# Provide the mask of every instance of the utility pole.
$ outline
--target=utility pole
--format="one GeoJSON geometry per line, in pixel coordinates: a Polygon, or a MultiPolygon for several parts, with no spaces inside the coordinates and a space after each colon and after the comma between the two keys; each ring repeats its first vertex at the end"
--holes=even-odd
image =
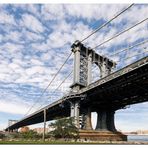
{"type": "Polygon", "coordinates": [[[44,116],[43,114],[44,118],[44,124],[43,137],[43,141],[45,141],[45,137],[46,129],[46,109],[44,109],[44,116]]]}

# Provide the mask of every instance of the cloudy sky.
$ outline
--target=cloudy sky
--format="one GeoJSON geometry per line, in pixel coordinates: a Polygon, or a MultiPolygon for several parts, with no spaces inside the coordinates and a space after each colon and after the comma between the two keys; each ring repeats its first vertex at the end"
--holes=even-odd
{"type": "MultiPolygon", "coordinates": [[[[73,57],[72,55],[67,63],[43,96],[40,98],[43,91],[49,83],[54,75],[71,51],[70,46],[76,40],[81,40],[84,38],[99,26],[109,20],[119,12],[128,6],[127,4],[80,4],[39,4],[41,5],[33,4],[22,4],[18,5],[14,4],[0,4],[0,130],[6,127],[8,123],[8,119],[21,119],[35,102],[39,99],[38,101],[29,113],[31,113],[43,106],[55,101],[60,98],[63,94],[69,90],[68,86],[72,84],[73,76],[72,74],[59,89],[54,94],[53,92],[56,88],[71,71],[73,68],[73,57]]],[[[116,70],[137,60],[148,55],[147,44],[134,48],[113,56],[109,56],[110,55],[147,39],[148,39],[148,21],[146,21],[119,37],[96,49],[99,54],[108,56],[112,59],[118,63],[116,70]]],[[[133,6],[126,12],[116,19],[111,23],[85,41],[84,44],[92,48],[121,31],[148,17],[148,5],[137,4],[133,6]]],[[[148,103],[143,103],[141,104],[133,105],[124,110],[117,111],[116,116],[116,128],[125,131],[129,130],[148,129],[148,103]]],[[[98,70],[94,65],[93,70],[93,81],[97,80],[99,74],[98,70]]],[[[97,116],[93,113],[93,122],[97,116]]]]}

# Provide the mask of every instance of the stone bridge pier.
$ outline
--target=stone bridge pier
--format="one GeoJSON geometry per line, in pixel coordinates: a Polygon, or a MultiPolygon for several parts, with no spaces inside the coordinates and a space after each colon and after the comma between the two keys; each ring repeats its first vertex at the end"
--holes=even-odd
{"type": "Polygon", "coordinates": [[[115,112],[113,111],[98,110],[97,113],[97,121],[96,128],[94,129],[92,128],[91,119],[91,113],[90,111],[88,115],[87,113],[87,118],[84,120],[86,121],[84,127],[85,128],[80,129],[80,134],[79,132],[80,138],[87,140],[86,139],[94,141],[127,141],[127,137],[128,136],[124,135],[116,130],[114,122],[114,116],[115,112]]]}
{"type": "Polygon", "coordinates": [[[98,110],[97,113],[98,117],[97,115],[97,121],[96,130],[99,131],[109,131],[116,132],[114,121],[114,117],[115,111],[110,110],[108,111],[102,110],[98,110]]]}
{"type": "Polygon", "coordinates": [[[73,103],[71,103],[71,117],[74,117],[75,120],[74,121],[76,126],[79,130],[79,134],[81,139],[97,141],[107,141],[105,140],[112,141],[127,141],[127,137],[128,136],[124,135],[116,130],[114,120],[115,111],[113,110],[104,110],[106,109],[101,110],[97,110],[97,123],[95,129],[92,128],[91,115],[91,108],[89,107],[85,108],[85,109],[80,107],[82,106],[79,105],[79,101],[73,101],[73,103]]]}

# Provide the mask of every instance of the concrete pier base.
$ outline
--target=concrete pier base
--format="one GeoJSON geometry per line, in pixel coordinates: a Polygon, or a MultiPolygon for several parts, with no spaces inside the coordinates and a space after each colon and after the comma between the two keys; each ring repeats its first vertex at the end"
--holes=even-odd
{"type": "Polygon", "coordinates": [[[95,141],[127,141],[127,136],[119,132],[104,131],[88,130],[79,130],[79,133],[80,139],[95,141]]]}

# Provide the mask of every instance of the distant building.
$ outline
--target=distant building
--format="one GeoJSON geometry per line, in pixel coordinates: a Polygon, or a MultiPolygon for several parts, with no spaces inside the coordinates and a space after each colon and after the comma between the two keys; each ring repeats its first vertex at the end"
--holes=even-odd
{"type": "Polygon", "coordinates": [[[148,134],[148,130],[137,130],[137,132],[136,130],[137,134],[142,135],[147,135],[148,134]]]}
{"type": "Polygon", "coordinates": [[[26,127],[22,127],[20,130],[20,132],[28,132],[30,130],[29,127],[25,126],[26,127]]]}
{"type": "Polygon", "coordinates": [[[124,134],[129,135],[148,135],[148,130],[136,130],[138,131],[125,132],[124,133],[124,134]]]}
{"type": "MultiPolygon", "coordinates": [[[[44,132],[44,128],[34,128],[33,130],[37,132],[38,134],[42,134],[44,132]]],[[[53,130],[53,128],[51,127],[47,128],[46,127],[45,133],[47,133],[53,130]]]]}

